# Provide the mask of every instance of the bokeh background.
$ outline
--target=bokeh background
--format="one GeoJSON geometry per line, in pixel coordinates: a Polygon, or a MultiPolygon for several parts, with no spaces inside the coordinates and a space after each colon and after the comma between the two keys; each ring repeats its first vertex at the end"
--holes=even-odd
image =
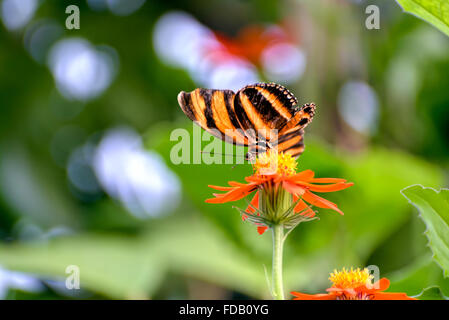
{"type": "Polygon", "coordinates": [[[288,87],[302,103],[313,101],[319,106],[313,123],[307,128],[305,153],[299,160],[298,168],[315,170],[317,176],[343,177],[355,183],[352,188],[328,196],[346,213],[343,217],[330,210],[319,210],[319,220],[300,225],[287,239],[284,258],[286,291],[319,292],[329,287],[328,275],[334,268],[376,265],[392,282],[391,290],[417,295],[425,287],[438,284],[449,296],[449,280],[443,278],[442,270],[433,262],[418,214],[399,191],[413,183],[436,188],[447,186],[449,143],[449,38],[430,25],[402,11],[395,1],[331,0],[322,1],[216,0],[169,1],[143,0],[91,0],[83,1],[1,0],[0,43],[0,299],[225,299],[270,298],[264,268],[271,269],[271,234],[258,235],[254,226],[242,222],[232,204],[214,205],[203,203],[212,193],[207,184],[223,185],[229,180],[241,181],[252,172],[249,164],[175,165],[170,161],[170,150],[177,141],[170,141],[170,133],[178,127],[192,131],[192,124],[177,106],[177,92],[202,87],[235,89],[256,81],[274,81],[288,87]],[[72,3],[80,7],[80,30],[65,29],[66,7],[72,3]],[[66,267],[72,265],[80,267],[81,290],[69,290],[65,287],[66,267]],[[372,3],[380,8],[380,30],[367,30],[365,8],[372,3]]]}

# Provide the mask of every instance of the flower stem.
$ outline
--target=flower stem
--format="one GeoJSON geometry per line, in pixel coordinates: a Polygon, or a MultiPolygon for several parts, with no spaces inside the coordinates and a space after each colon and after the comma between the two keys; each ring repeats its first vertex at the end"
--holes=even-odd
{"type": "Polygon", "coordinates": [[[283,278],[282,271],[283,248],[284,238],[284,228],[282,224],[277,224],[272,227],[273,243],[272,273],[273,288],[272,288],[274,299],[279,300],[284,300],[283,278]]]}

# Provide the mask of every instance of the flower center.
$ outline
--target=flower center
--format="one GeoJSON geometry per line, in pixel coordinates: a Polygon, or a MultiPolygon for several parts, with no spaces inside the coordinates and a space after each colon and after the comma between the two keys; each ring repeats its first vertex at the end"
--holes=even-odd
{"type": "Polygon", "coordinates": [[[254,170],[257,175],[269,175],[276,174],[284,176],[290,176],[296,174],[296,169],[297,163],[295,159],[289,154],[279,153],[273,150],[269,150],[258,157],[253,165],[254,170]]]}
{"type": "Polygon", "coordinates": [[[336,300],[371,300],[373,297],[373,295],[361,292],[359,292],[354,295],[350,295],[345,293],[337,297],[336,300]]]}
{"type": "Polygon", "coordinates": [[[352,267],[351,270],[346,270],[344,267],[343,270],[337,272],[335,269],[334,272],[330,274],[329,280],[333,283],[332,287],[335,287],[343,289],[354,289],[365,285],[370,282],[373,277],[366,268],[361,271],[358,267],[355,271],[352,267]]]}

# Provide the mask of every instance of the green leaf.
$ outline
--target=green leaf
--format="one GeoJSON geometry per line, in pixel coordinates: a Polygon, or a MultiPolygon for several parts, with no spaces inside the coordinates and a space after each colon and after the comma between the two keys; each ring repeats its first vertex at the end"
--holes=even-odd
{"type": "Polygon", "coordinates": [[[80,283],[81,289],[87,289],[114,298],[124,299],[129,298],[145,298],[157,288],[162,278],[161,262],[155,249],[147,246],[135,239],[130,239],[123,236],[103,235],[81,235],[54,239],[47,243],[0,245],[0,264],[8,269],[35,274],[44,279],[59,279],[64,281],[68,275],[65,272],[68,265],[78,265],[80,272],[80,283]]]}
{"type": "Polygon", "coordinates": [[[440,191],[430,188],[425,188],[419,185],[416,185],[405,188],[402,193],[420,212],[420,216],[426,225],[427,228],[425,234],[429,241],[429,246],[434,254],[433,258],[440,266],[443,270],[446,277],[448,276],[449,272],[449,189],[441,189],[440,191]]]}
{"type": "Polygon", "coordinates": [[[397,0],[398,4],[406,11],[424,20],[433,25],[444,33],[449,36],[449,2],[446,0],[397,0]]]}
{"type": "Polygon", "coordinates": [[[417,296],[414,297],[420,300],[448,300],[448,298],[444,296],[444,295],[441,290],[438,286],[432,286],[434,287],[429,287],[424,289],[424,290],[417,296]]]}
{"type": "Polygon", "coordinates": [[[150,298],[163,283],[165,273],[173,273],[191,277],[233,289],[253,297],[268,298],[269,294],[264,278],[263,265],[224,237],[223,233],[214,225],[198,219],[187,219],[179,217],[153,222],[145,234],[134,238],[128,238],[122,235],[87,234],[53,239],[48,242],[28,244],[0,245],[0,265],[8,269],[34,274],[40,278],[65,280],[68,275],[64,273],[68,265],[75,265],[79,267],[81,289],[86,289],[109,297],[123,299],[150,298]]]}
{"type": "Polygon", "coordinates": [[[435,286],[439,287],[443,294],[448,295],[449,293],[449,279],[444,277],[443,272],[439,266],[434,262],[429,254],[424,256],[412,263],[392,273],[387,274],[386,276],[391,282],[388,292],[404,292],[411,296],[418,296],[423,290],[423,288],[427,288],[435,286]]]}

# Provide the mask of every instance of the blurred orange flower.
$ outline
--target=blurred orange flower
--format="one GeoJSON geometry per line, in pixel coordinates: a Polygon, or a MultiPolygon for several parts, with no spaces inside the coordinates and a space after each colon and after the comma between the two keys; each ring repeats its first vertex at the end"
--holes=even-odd
{"type": "Polygon", "coordinates": [[[344,269],[338,272],[336,270],[330,275],[329,280],[334,284],[326,290],[329,293],[312,295],[298,292],[290,292],[294,296],[294,300],[416,300],[416,299],[408,296],[404,293],[396,293],[382,292],[389,288],[390,282],[387,278],[383,278],[373,284],[372,281],[372,276],[366,268],[362,270],[358,268],[354,271],[351,267],[351,270],[344,269]]]}
{"type": "Polygon", "coordinates": [[[237,56],[244,57],[253,63],[257,65],[260,63],[260,59],[263,52],[266,48],[277,43],[295,43],[295,37],[289,32],[287,27],[280,25],[275,25],[267,27],[256,25],[250,25],[241,30],[236,37],[232,38],[218,32],[214,32],[216,37],[228,52],[237,56]]]}
{"type": "MultiPolygon", "coordinates": [[[[254,171],[253,175],[245,178],[248,183],[241,183],[232,181],[228,182],[229,187],[225,187],[209,185],[213,189],[227,192],[220,194],[213,194],[215,198],[207,199],[206,202],[211,203],[222,203],[240,200],[254,192],[255,193],[250,203],[242,216],[243,220],[247,219],[249,215],[260,215],[261,196],[268,198],[272,195],[271,198],[276,200],[283,197],[278,195],[284,190],[289,194],[295,205],[292,211],[306,218],[313,218],[315,213],[308,204],[321,208],[331,209],[343,214],[336,204],[325,199],[315,194],[314,192],[324,193],[337,191],[345,189],[353,185],[352,181],[347,183],[345,179],[333,178],[314,178],[314,171],[308,170],[296,173],[296,161],[290,154],[279,153],[268,151],[257,158],[253,165],[254,171]]],[[[258,231],[261,235],[269,226],[268,224],[259,224],[258,231]]],[[[281,221],[272,221],[276,223],[281,221]]],[[[288,205],[283,208],[288,208],[288,205]]]]}

